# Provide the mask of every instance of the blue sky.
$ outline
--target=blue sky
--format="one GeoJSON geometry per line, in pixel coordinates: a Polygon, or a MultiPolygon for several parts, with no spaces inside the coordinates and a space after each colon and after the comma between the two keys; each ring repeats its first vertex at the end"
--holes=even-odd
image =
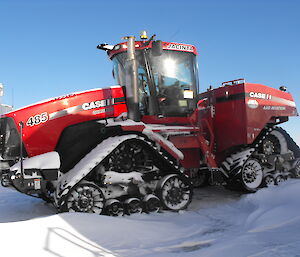
{"type": "MultiPolygon", "coordinates": [[[[248,1],[222,0],[196,1],[168,0],[162,1],[154,0],[145,2],[132,0],[123,1],[69,0],[0,0],[0,82],[4,83],[6,91],[3,101],[9,104],[13,103],[15,107],[21,107],[47,98],[82,90],[113,85],[111,64],[103,51],[96,50],[96,45],[105,42],[114,44],[119,42],[124,35],[138,35],[141,30],[145,30],[163,40],[188,43],[195,45],[199,53],[199,72],[201,89],[205,90],[210,84],[216,87],[223,81],[244,77],[248,82],[261,83],[278,88],[281,84],[287,86],[289,91],[293,93],[296,102],[300,105],[299,77],[300,73],[300,1],[294,0],[256,0],[248,1]]],[[[292,118],[290,122],[285,126],[300,143],[300,133],[296,131],[300,126],[299,118],[292,118]]]]}

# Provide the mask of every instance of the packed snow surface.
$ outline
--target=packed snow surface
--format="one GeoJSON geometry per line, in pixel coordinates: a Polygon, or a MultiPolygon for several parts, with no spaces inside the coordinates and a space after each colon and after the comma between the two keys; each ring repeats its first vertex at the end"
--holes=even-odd
{"type": "Polygon", "coordinates": [[[243,195],[226,190],[220,187],[209,187],[202,189],[196,189],[193,201],[188,210],[177,213],[171,212],[166,212],[155,214],[138,214],[130,216],[120,217],[99,216],[93,214],[73,213],[55,214],[55,209],[50,205],[40,200],[29,197],[7,188],[0,188],[0,234],[1,256],[37,256],[80,257],[91,256],[95,257],[106,256],[219,256],[239,257],[244,256],[290,256],[300,256],[300,180],[291,180],[281,185],[263,189],[254,194],[243,195]]]}

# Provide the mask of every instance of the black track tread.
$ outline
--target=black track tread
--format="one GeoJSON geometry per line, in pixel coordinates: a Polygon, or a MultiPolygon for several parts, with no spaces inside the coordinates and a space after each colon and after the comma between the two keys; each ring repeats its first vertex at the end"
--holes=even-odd
{"type": "MultiPolygon", "coordinates": [[[[191,191],[191,195],[189,203],[187,204],[185,208],[189,205],[192,200],[193,194],[193,189],[192,184],[190,178],[186,176],[183,172],[180,171],[180,167],[177,163],[175,159],[166,151],[161,148],[159,151],[156,147],[155,142],[149,140],[149,139],[142,137],[139,138],[124,140],[123,144],[124,143],[131,141],[137,142],[139,143],[148,150],[149,150],[152,156],[153,160],[153,164],[157,167],[158,167],[160,172],[156,175],[157,179],[163,179],[163,177],[170,174],[174,174],[176,175],[186,183],[190,186],[189,187],[191,191]]],[[[159,192],[155,192],[155,195],[159,196],[159,192]]],[[[146,179],[147,174],[146,172],[144,178],[146,182],[146,179]]],[[[106,157],[109,158],[109,155],[106,157]]],[[[150,177],[152,176],[151,174],[150,177]]]]}
{"type": "MultiPolygon", "coordinates": [[[[125,140],[121,144],[132,141],[139,143],[149,150],[153,158],[153,164],[159,168],[160,172],[156,175],[157,179],[161,178],[169,174],[175,174],[185,181],[190,184],[192,190],[190,179],[186,175],[181,172],[180,167],[177,163],[176,159],[170,155],[167,151],[162,148],[159,151],[158,149],[153,141],[149,140],[149,139],[139,135],[138,138],[133,138],[125,140]]],[[[63,197],[59,200],[58,204],[60,211],[65,212],[63,201],[64,203],[65,197],[63,197]]],[[[114,150],[109,154],[98,164],[104,164],[110,156],[113,154],[114,150]]],[[[85,179],[90,183],[94,183],[93,179],[84,177],[81,181],[85,179]]],[[[81,182],[79,182],[72,187],[73,188],[81,182]]],[[[147,173],[144,174],[147,175],[147,173]]]]}
{"type": "Polygon", "coordinates": [[[294,153],[294,157],[297,158],[299,158],[300,156],[300,149],[296,142],[293,139],[289,134],[287,131],[280,127],[276,127],[273,129],[281,133],[285,138],[287,142],[288,149],[292,151],[294,153]]]}
{"type": "MultiPolygon", "coordinates": [[[[272,128],[272,132],[274,130],[279,132],[283,135],[286,140],[288,149],[292,151],[294,154],[295,159],[300,158],[300,149],[298,145],[297,144],[288,133],[287,131],[280,127],[277,126],[272,128]]],[[[242,185],[239,176],[237,179],[233,179],[229,181],[225,187],[231,190],[250,193],[252,192],[245,189],[242,185]]],[[[257,149],[260,147],[260,144],[264,139],[270,132],[269,128],[267,128],[263,130],[262,131],[255,141],[251,146],[257,149]]],[[[255,192],[256,190],[251,191],[255,192]]]]}
{"type": "MultiPolygon", "coordinates": [[[[242,183],[241,172],[234,177],[228,180],[226,185],[224,187],[230,190],[239,192],[244,193],[253,193],[257,191],[257,189],[246,189],[243,185],[242,183]]],[[[239,166],[234,169],[237,170],[242,169],[243,166],[239,166]]]]}
{"type": "MultiPolygon", "coordinates": [[[[180,169],[179,171],[179,166],[177,166],[175,160],[170,156],[166,154],[162,151],[158,151],[154,148],[155,146],[154,142],[144,139],[139,138],[136,138],[132,139],[128,139],[121,143],[125,144],[131,141],[135,142],[142,145],[150,152],[153,157],[153,161],[154,165],[161,169],[166,174],[173,173],[177,174],[181,174],[180,169]]],[[[113,154],[114,151],[103,160],[104,162],[108,157],[113,154]]]]}
{"type": "MultiPolygon", "coordinates": [[[[231,177],[227,180],[227,184],[224,187],[230,190],[239,192],[244,193],[253,193],[257,191],[257,189],[255,190],[249,190],[245,188],[242,184],[241,172],[237,172],[242,168],[244,164],[241,166],[235,166],[230,168],[234,168],[230,172],[234,174],[237,173],[239,173],[238,174],[231,177]]],[[[253,148],[257,150],[261,145],[261,144],[266,137],[270,132],[270,129],[274,130],[273,129],[272,127],[265,127],[265,128],[261,130],[260,134],[258,136],[254,141],[252,144],[248,145],[248,148],[253,148]]],[[[230,155],[228,157],[232,156],[232,155],[244,150],[246,149],[244,148],[240,148],[239,150],[234,152],[230,155]]],[[[252,154],[248,157],[250,158],[252,154]]]]}

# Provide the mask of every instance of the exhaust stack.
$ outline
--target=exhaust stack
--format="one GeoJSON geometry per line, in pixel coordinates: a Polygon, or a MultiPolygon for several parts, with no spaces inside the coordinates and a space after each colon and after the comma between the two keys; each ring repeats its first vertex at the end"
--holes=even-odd
{"type": "Polygon", "coordinates": [[[139,104],[139,98],[138,75],[138,71],[136,58],[135,51],[135,37],[133,36],[128,36],[123,38],[123,39],[127,40],[127,58],[125,66],[126,75],[125,79],[126,89],[126,95],[128,114],[128,118],[133,120],[136,121],[140,121],[139,104]]]}

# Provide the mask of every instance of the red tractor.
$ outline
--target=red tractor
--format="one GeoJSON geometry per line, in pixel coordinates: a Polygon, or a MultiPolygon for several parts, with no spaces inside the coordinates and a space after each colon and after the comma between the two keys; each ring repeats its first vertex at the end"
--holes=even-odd
{"type": "Polygon", "coordinates": [[[59,211],[74,211],[113,215],[158,211],[162,208],[177,211],[185,208],[191,203],[193,188],[209,184],[221,184],[231,189],[253,192],[261,187],[280,183],[289,177],[300,177],[300,155],[299,148],[286,132],[275,125],[288,121],[288,116],[298,116],[296,106],[292,96],[283,87],[278,90],[264,85],[248,83],[243,79],[224,82],[220,87],[198,94],[197,50],[194,46],[178,43],[163,42],[152,37],[148,40],[144,34],[140,42],[130,35],[125,42],[114,45],[101,44],[97,48],[105,50],[113,63],[113,73],[118,85],[108,88],[100,88],[58,97],[13,111],[2,116],[0,120],[1,130],[2,178],[1,182],[3,186],[11,186],[23,193],[53,202],[59,211]]]}

